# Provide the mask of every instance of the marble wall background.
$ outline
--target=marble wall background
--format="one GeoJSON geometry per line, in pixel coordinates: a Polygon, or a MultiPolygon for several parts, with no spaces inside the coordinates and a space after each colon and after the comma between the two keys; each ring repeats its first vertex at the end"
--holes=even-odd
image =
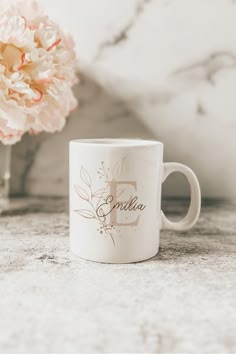
{"type": "MultiPolygon", "coordinates": [[[[79,61],[78,68],[82,83],[76,89],[80,102],[80,108],[71,115],[63,132],[59,134],[34,137],[25,137],[23,141],[14,147],[12,194],[55,195],[67,195],[68,165],[68,140],[80,137],[137,137],[158,139],[166,143],[165,160],[186,163],[195,170],[200,180],[204,197],[236,197],[236,166],[235,162],[236,140],[236,1],[231,0],[57,0],[41,0],[48,12],[75,36],[79,61]]],[[[164,189],[166,195],[186,195],[189,189],[183,178],[171,176],[164,189]]]]}

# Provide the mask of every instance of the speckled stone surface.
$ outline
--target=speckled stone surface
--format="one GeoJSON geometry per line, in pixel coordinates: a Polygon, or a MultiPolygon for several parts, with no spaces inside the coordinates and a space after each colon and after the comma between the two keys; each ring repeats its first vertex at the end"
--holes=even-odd
{"type": "MultiPolygon", "coordinates": [[[[51,200],[43,201],[31,200],[22,212],[16,207],[13,213],[6,213],[0,219],[0,353],[7,353],[183,353],[236,353],[236,203],[220,202],[204,202],[200,220],[194,229],[187,233],[162,232],[161,247],[159,255],[146,262],[128,265],[111,265],[97,264],[81,260],[71,255],[69,250],[67,205],[65,200],[51,200]]],[[[164,209],[177,218],[186,209],[186,202],[173,200],[164,202],[164,209]]]]}

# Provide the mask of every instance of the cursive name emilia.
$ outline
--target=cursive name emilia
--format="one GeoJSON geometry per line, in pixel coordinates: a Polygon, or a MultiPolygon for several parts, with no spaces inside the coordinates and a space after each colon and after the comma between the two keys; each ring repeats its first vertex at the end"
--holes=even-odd
{"type": "Polygon", "coordinates": [[[128,185],[136,190],[137,190],[136,181],[116,181],[112,180],[114,181],[109,182],[110,186],[110,195],[97,207],[96,211],[97,217],[102,218],[110,216],[110,224],[118,226],[137,226],[139,221],[140,215],[139,215],[134,219],[128,222],[119,222],[117,217],[118,211],[123,212],[143,212],[147,206],[144,204],[139,202],[138,196],[132,197],[128,200],[124,201],[117,201],[117,194],[118,196],[117,190],[118,186],[123,185],[128,185]]]}

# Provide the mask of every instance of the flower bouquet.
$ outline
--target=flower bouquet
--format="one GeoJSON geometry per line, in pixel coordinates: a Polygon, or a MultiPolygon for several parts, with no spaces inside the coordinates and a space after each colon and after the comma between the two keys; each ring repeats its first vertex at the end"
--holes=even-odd
{"type": "MultiPolygon", "coordinates": [[[[77,102],[72,90],[73,85],[77,82],[76,67],[76,57],[72,37],[63,33],[57,24],[52,21],[41,9],[37,1],[24,0],[16,1],[6,9],[0,9],[0,145],[8,146],[20,141],[24,133],[37,134],[43,131],[53,133],[62,129],[70,112],[75,109],[77,102]]],[[[5,171],[9,166],[9,161],[0,152],[0,197],[7,193],[7,179],[9,179],[9,171],[5,171]]]]}

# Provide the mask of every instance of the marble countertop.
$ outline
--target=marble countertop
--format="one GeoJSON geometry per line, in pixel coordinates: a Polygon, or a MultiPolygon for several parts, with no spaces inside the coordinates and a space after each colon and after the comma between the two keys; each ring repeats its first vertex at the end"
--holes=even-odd
{"type": "MultiPolygon", "coordinates": [[[[80,138],[133,138],[154,139],[164,143],[164,161],[169,162],[174,161],[185,164],[194,170],[200,182],[202,194],[206,197],[236,198],[236,164],[232,163],[235,159],[236,144],[235,133],[236,102],[235,98],[236,76],[236,0],[98,0],[40,0],[47,14],[75,38],[78,60],[78,70],[80,85],[75,87],[75,94],[79,101],[78,109],[72,112],[63,131],[57,134],[42,134],[35,136],[25,135],[22,142],[13,147],[11,192],[15,195],[68,196],[68,141],[80,138]]],[[[187,183],[169,178],[164,192],[166,196],[187,196],[189,192],[187,183]]],[[[1,0],[1,5],[8,4],[14,0],[1,0]]]]}
{"type": "MultiPolygon", "coordinates": [[[[59,199],[41,200],[18,200],[12,211],[1,216],[0,225],[0,353],[119,353],[236,353],[236,347],[236,216],[236,204],[232,202],[215,201],[204,202],[201,217],[195,228],[187,233],[162,232],[160,254],[147,262],[128,265],[108,265],[91,263],[72,256],[69,251],[67,201],[59,199]]],[[[177,218],[186,209],[186,201],[170,200],[164,202],[164,209],[177,218]]]]}

